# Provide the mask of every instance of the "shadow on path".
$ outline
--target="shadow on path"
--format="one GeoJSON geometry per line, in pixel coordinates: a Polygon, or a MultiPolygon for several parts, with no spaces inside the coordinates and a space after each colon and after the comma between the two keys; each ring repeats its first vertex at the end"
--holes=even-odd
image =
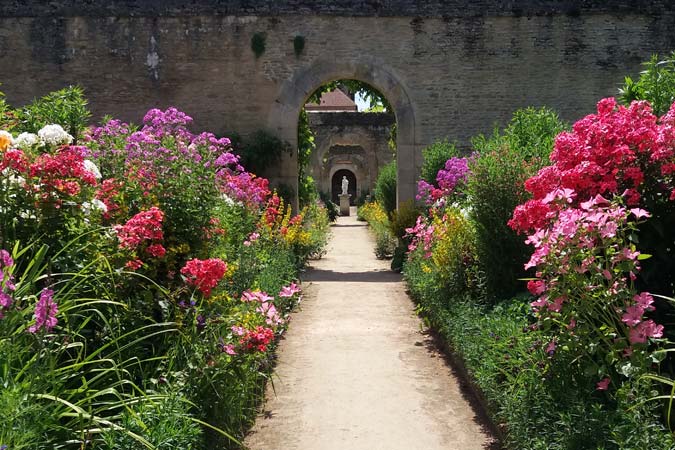
{"type": "Polygon", "coordinates": [[[320,282],[364,282],[387,283],[395,283],[401,281],[401,275],[386,269],[369,271],[349,272],[344,272],[322,269],[309,269],[303,277],[303,281],[320,282]]]}

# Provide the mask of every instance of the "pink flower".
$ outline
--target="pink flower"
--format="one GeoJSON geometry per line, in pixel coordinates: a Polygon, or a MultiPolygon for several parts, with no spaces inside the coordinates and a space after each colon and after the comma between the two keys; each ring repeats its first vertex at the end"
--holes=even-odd
{"type": "Polygon", "coordinates": [[[555,340],[551,340],[553,341],[550,341],[545,350],[546,353],[550,355],[551,355],[554,353],[557,346],[555,340]]]}
{"type": "Polygon", "coordinates": [[[596,383],[596,389],[601,391],[605,391],[608,389],[610,382],[610,378],[607,377],[602,380],[596,383]]]}
{"type": "Polygon", "coordinates": [[[636,325],[642,321],[642,317],[645,309],[638,305],[634,305],[627,308],[625,313],[622,317],[621,321],[632,327],[636,325]]]}
{"type": "Polygon", "coordinates": [[[566,298],[562,297],[557,297],[552,303],[548,305],[548,309],[555,312],[560,312],[562,308],[562,305],[566,298]]]}
{"type": "Polygon", "coordinates": [[[653,298],[651,294],[647,292],[642,292],[642,293],[635,295],[633,298],[637,305],[646,310],[651,312],[655,308],[652,306],[653,298]]]}
{"type": "Polygon", "coordinates": [[[48,332],[52,330],[57,325],[58,321],[56,317],[58,313],[58,305],[53,300],[54,291],[49,289],[43,289],[40,295],[40,297],[35,307],[34,317],[36,323],[28,328],[28,332],[35,334],[41,329],[43,328],[48,332]]]}
{"type": "Polygon", "coordinates": [[[662,337],[664,328],[663,325],[658,325],[650,319],[646,321],[640,323],[634,328],[630,330],[629,337],[630,342],[634,344],[637,343],[646,343],[648,338],[658,338],[662,337]]]}
{"type": "Polygon", "coordinates": [[[235,355],[237,354],[235,350],[235,348],[233,344],[227,344],[222,347],[223,351],[224,352],[229,355],[235,355]]]}
{"type": "Polygon", "coordinates": [[[232,326],[231,329],[234,334],[239,336],[243,336],[245,334],[246,330],[246,329],[240,326],[232,326]]]}
{"type": "Polygon", "coordinates": [[[297,293],[301,292],[301,290],[297,284],[293,282],[290,285],[282,287],[281,291],[279,292],[278,296],[284,298],[288,298],[292,297],[297,293]]]}
{"type": "Polygon", "coordinates": [[[651,214],[647,211],[643,209],[637,208],[632,208],[634,209],[630,209],[630,212],[638,219],[645,217],[647,218],[651,216],[651,214]]]}

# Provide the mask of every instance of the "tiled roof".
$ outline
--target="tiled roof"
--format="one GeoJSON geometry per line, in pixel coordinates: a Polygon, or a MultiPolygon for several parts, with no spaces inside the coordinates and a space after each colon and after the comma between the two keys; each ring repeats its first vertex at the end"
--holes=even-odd
{"type": "Polygon", "coordinates": [[[319,104],[313,103],[308,103],[305,107],[307,111],[357,111],[357,106],[354,101],[339,89],[330,92],[324,93],[321,97],[319,104]]]}

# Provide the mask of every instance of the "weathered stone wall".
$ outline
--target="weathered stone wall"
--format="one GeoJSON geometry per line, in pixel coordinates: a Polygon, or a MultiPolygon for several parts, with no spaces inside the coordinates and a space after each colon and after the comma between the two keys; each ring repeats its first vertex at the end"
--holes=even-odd
{"type": "Polygon", "coordinates": [[[343,169],[349,170],[355,174],[357,181],[356,200],[363,194],[372,192],[379,170],[393,159],[394,155],[388,144],[391,134],[391,128],[396,118],[390,113],[314,112],[308,114],[310,128],[314,132],[316,148],[310,162],[310,173],[316,182],[319,189],[324,192],[337,195],[331,188],[331,181],[336,171],[343,169]]]}
{"type": "MultiPolygon", "coordinates": [[[[245,133],[266,127],[294,145],[298,113],[308,95],[325,81],[353,77],[370,83],[383,92],[395,108],[398,122],[399,197],[410,198],[414,193],[416,173],[421,161],[421,149],[432,141],[445,136],[464,144],[476,133],[489,132],[495,123],[504,123],[516,108],[529,105],[549,105],[570,121],[592,111],[598,98],[615,94],[625,75],[635,75],[651,53],[675,50],[675,14],[671,1],[527,0],[517,2],[454,0],[445,1],[379,0],[317,1],[301,0],[233,1],[197,0],[182,8],[177,1],[93,1],[57,0],[49,2],[6,0],[0,3],[0,81],[10,103],[19,104],[73,82],[85,87],[96,119],[107,113],[138,122],[147,108],[177,106],[195,117],[195,128],[245,133]],[[251,37],[258,32],[266,36],[266,51],[258,58],[251,49],[251,37]],[[297,57],[292,42],[297,35],[305,38],[304,50],[297,57]]],[[[290,157],[279,170],[279,180],[293,185],[296,163],[290,157]]]]}

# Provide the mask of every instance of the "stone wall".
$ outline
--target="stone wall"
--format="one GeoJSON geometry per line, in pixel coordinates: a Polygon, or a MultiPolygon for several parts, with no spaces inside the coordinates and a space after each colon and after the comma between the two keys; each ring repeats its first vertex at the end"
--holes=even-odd
{"type": "Polygon", "coordinates": [[[310,129],[314,132],[316,148],[310,162],[310,173],[321,191],[332,194],[334,198],[338,194],[332,191],[331,181],[338,170],[349,170],[355,175],[357,183],[354,201],[373,190],[375,182],[380,169],[392,160],[394,156],[389,144],[392,126],[395,122],[395,117],[389,113],[371,113],[337,112],[318,113],[308,113],[310,129]]]}
{"type": "MultiPolygon", "coordinates": [[[[670,1],[483,1],[348,0],[343,2],[298,0],[236,1],[197,0],[189,2],[151,0],[142,2],[53,0],[48,2],[9,0],[0,2],[0,81],[9,101],[17,106],[64,85],[78,83],[86,89],[96,119],[107,114],[138,122],[147,108],[176,106],[195,117],[195,128],[223,133],[234,130],[244,134],[263,127],[295,145],[298,113],[310,93],[324,82],[342,78],[353,78],[368,82],[383,92],[395,109],[398,126],[399,194],[402,199],[412,198],[423,147],[442,136],[466,145],[473,134],[490,132],[495,123],[505,123],[515,108],[531,105],[553,107],[568,121],[591,112],[599,98],[615,94],[625,75],[637,75],[641,63],[653,53],[665,53],[675,49],[675,12],[670,1]],[[265,36],[265,52],[257,58],[250,46],[255,34],[265,36]],[[293,43],[296,36],[304,37],[305,47],[297,55],[293,43]]],[[[279,167],[277,181],[294,186],[297,163],[292,156],[279,167]]]]}

